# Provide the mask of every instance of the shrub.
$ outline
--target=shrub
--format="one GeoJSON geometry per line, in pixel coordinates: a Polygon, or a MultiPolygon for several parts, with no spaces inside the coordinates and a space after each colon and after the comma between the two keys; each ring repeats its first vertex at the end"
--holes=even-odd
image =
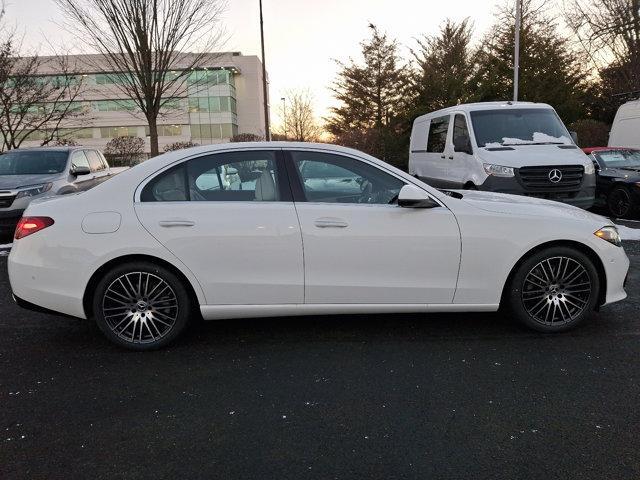
{"type": "Polygon", "coordinates": [[[184,149],[199,146],[199,144],[191,141],[179,141],[165,146],[164,151],[166,152],[184,149]]]}
{"type": "Polygon", "coordinates": [[[144,159],[144,139],[137,137],[125,136],[111,139],[107,144],[104,152],[111,166],[132,166],[144,159]]]}
{"type": "Polygon", "coordinates": [[[262,141],[265,139],[264,138],[258,135],[249,133],[242,133],[236,135],[232,137],[230,141],[233,142],[255,142],[262,141]]]}

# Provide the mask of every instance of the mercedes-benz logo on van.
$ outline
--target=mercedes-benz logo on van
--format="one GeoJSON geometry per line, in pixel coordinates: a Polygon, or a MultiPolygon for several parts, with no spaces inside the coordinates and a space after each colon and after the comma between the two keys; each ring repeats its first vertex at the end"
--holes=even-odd
{"type": "Polygon", "coordinates": [[[549,180],[553,183],[559,183],[562,178],[562,174],[560,170],[558,169],[554,169],[549,172],[548,176],[549,180]]]}

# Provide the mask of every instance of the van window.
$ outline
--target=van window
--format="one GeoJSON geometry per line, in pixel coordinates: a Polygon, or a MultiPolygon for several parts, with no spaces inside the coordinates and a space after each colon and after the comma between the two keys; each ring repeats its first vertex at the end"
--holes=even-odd
{"type": "Polygon", "coordinates": [[[454,121],[453,136],[453,140],[454,146],[456,143],[456,139],[461,137],[464,138],[469,138],[469,133],[465,116],[461,114],[456,114],[454,121]]]}
{"type": "Polygon", "coordinates": [[[434,153],[442,153],[445,149],[448,129],[450,116],[445,116],[431,119],[427,144],[427,152],[434,153]]]}

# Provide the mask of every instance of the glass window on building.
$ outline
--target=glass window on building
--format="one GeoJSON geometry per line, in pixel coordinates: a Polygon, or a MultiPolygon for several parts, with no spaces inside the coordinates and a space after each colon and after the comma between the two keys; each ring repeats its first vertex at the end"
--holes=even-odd
{"type": "Polygon", "coordinates": [[[220,112],[221,110],[221,98],[219,97],[209,97],[208,102],[209,100],[209,111],[214,112],[220,112]]]}
{"type": "Polygon", "coordinates": [[[138,136],[138,127],[134,126],[130,127],[100,127],[100,138],[114,138],[128,136],[138,136]]]}
{"type": "Polygon", "coordinates": [[[78,139],[93,138],[93,128],[63,128],[58,130],[57,135],[60,138],[74,138],[78,139]]]}
{"type": "MultiPolygon", "coordinates": [[[[178,136],[182,135],[182,125],[157,125],[158,132],[158,136],[178,136]]],[[[148,136],[150,135],[150,130],[148,126],[145,126],[145,135],[148,136]]]]}
{"type": "Polygon", "coordinates": [[[230,138],[234,135],[233,134],[232,124],[222,124],[220,125],[221,129],[221,137],[224,138],[230,138]]]}

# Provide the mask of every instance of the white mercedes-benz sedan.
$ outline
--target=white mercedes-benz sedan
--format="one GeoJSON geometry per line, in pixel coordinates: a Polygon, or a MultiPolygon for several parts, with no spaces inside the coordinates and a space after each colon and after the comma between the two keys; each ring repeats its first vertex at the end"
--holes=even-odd
{"type": "Polygon", "coordinates": [[[539,199],[474,191],[440,191],[387,164],[358,151],[331,145],[274,142],[222,144],[173,152],[151,159],[86,192],[31,202],[18,226],[8,265],[13,296],[20,305],[94,320],[108,338],[119,345],[138,350],[160,347],[175,339],[193,318],[218,319],[295,315],[400,312],[484,312],[506,307],[517,320],[541,332],[560,332],[576,326],[600,306],[626,298],[623,287],[629,264],[617,231],[607,219],[564,204],[539,199]]]}

